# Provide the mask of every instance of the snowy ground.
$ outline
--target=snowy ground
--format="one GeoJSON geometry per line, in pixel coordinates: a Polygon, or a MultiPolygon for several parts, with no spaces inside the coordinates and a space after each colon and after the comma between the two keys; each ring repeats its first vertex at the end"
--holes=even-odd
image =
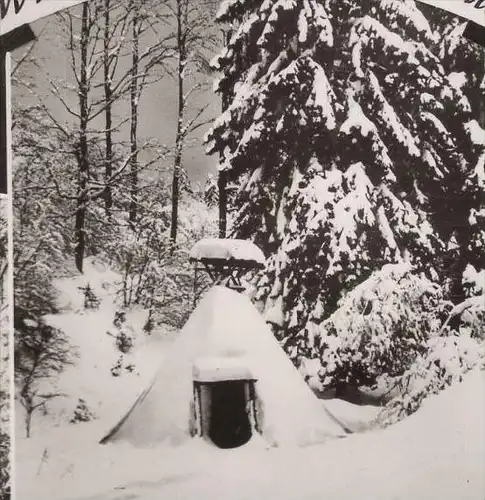
{"type": "Polygon", "coordinates": [[[299,449],[268,449],[256,442],[232,451],[218,450],[197,441],[178,449],[163,447],[151,450],[140,450],[120,445],[97,446],[95,440],[100,429],[91,424],[79,425],[76,432],[65,429],[43,436],[43,441],[51,445],[44,448],[39,440],[20,440],[18,447],[18,499],[59,499],[108,500],[137,499],[152,500],[157,498],[178,499],[205,499],[224,498],[235,500],[262,498],[272,500],[337,498],[342,499],[483,500],[485,493],[485,383],[483,372],[476,370],[466,376],[465,381],[428,400],[419,412],[402,422],[384,430],[375,430],[330,441],[323,445],[299,449]]]}
{"type": "MultiPolygon", "coordinates": [[[[82,312],[77,280],[68,280],[63,285],[63,313],[50,320],[65,329],[81,353],[77,365],[69,368],[59,381],[59,388],[70,395],[54,402],[48,415],[35,418],[32,439],[24,439],[21,417],[17,422],[16,469],[16,498],[20,500],[146,500],[165,499],[294,500],[298,499],[391,500],[483,500],[485,496],[485,373],[477,369],[466,376],[464,381],[429,399],[415,415],[387,429],[371,428],[377,408],[356,406],[339,400],[325,401],[326,406],[351,429],[359,432],[312,447],[268,449],[256,439],[236,450],[219,450],[197,439],[177,448],[162,446],[151,449],[137,449],[125,444],[98,445],[99,440],[133,400],[163,356],[170,334],[162,330],[138,339],[137,348],[131,359],[136,364],[136,372],[112,378],[109,368],[119,354],[113,347],[113,338],[105,333],[111,327],[115,306],[110,300],[110,284],[117,278],[94,267],[88,274],[91,286],[104,298],[99,312],[82,312]],[[69,424],[68,419],[79,396],[83,397],[99,418],[87,423],[69,424]]],[[[136,331],[144,321],[144,311],[134,311],[128,317],[130,326],[136,331]]]]}

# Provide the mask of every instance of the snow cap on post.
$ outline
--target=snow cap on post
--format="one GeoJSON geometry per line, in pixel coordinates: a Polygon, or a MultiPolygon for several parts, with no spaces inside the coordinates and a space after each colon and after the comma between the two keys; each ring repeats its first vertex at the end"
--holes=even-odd
{"type": "Polygon", "coordinates": [[[190,260],[193,261],[213,260],[246,262],[261,265],[266,261],[263,253],[253,242],[241,239],[208,238],[201,240],[194,245],[190,253],[190,260]]]}

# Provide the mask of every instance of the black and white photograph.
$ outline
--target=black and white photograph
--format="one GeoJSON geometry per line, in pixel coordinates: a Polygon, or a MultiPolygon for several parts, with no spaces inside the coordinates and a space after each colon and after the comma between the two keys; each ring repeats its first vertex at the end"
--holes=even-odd
{"type": "Polygon", "coordinates": [[[8,215],[9,203],[6,195],[0,195],[0,500],[11,500],[11,422],[11,400],[10,396],[11,376],[10,336],[10,319],[11,314],[9,286],[11,279],[8,258],[9,251],[8,238],[8,215]]]}
{"type": "Polygon", "coordinates": [[[1,275],[0,500],[323,500],[485,500],[485,0],[0,0],[1,161],[0,266],[1,275]]]}

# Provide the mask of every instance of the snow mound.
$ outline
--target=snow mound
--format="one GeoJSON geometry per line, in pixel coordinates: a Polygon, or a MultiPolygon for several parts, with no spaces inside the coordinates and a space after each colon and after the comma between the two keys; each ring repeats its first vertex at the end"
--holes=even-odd
{"type": "Polygon", "coordinates": [[[190,253],[190,259],[194,260],[211,259],[250,261],[262,264],[266,261],[263,253],[253,242],[240,239],[209,238],[201,240],[195,244],[190,253]]]}
{"type": "Polygon", "coordinates": [[[369,405],[358,405],[336,398],[334,399],[325,400],[325,406],[336,419],[350,432],[362,432],[370,429],[376,426],[376,421],[378,416],[382,409],[381,407],[369,405]]]}

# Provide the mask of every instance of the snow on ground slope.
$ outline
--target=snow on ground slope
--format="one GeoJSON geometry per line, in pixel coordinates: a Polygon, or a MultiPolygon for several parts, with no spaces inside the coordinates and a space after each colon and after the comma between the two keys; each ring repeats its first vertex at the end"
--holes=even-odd
{"type": "Polygon", "coordinates": [[[18,499],[140,500],[171,499],[186,500],[190,499],[271,500],[319,500],[323,498],[353,500],[483,500],[485,494],[485,380],[483,371],[476,369],[464,377],[464,381],[427,400],[419,411],[405,420],[386,429],[351,435],[313,447],[267,449],[257,440],[244,447],[233,450],[218,450],[197,439],[180,448],[161,447],[145,450],[117,444],[102,446],[96,444],[89,424],[77,426],[78,432],[63,430],[47,451],[40,440],[18,443],[18,499]]]}
{"type": "Polygon", "coordinates": [[[346,430],[353,432],[362,432],[370,429],[376,426],[378,416],[382,410],[382,407],[369,405],[357,405],[337,398],[331,399],[323,400],[324,407],[341,423],[346,430]]]}
{"type": "MultiPolygon", "coordinates": [[[[35,463],[35,473],[31,471],[34,477],[51,468],[51,461],[62,465],[64,453],[68,455],[84,445],[96,443],[106,431],[130,406],[138,394],[144,389],[163,359],[164,345],[170,341],[174,333],[167,328],[156,327],[149,336],[143,329],[148,313],[140,309],[125,310],[126,320],[120,328],[112,324],[116,313],[121,311],[116,296],[120,277],[101,262],[88,258],[85,263],[85,274],[57,280],[59,314],[49,315],[44,318],[47,323],[62,330],[66,335],[75,353],[72,366],[68,366],[58,377],[42,382],[40,389],[46,393],[59,392],[62,396],[47,402],[45,413],[41,408],[34,413],[31,439],[25,439],[24,411],[20,403],[16,402],[16,430],[18,473],[18,484],[22,485],[32,463],[31,458],[35,463]],[[73,424],[70,421],[81,398],[94,416],[94,421],[73,424]],[[133,339],[133,350],[123,355],[116,345],[116,337],[121,330],[133,339]],[[85,309],[83,288],[88,285],[100,303],[97,308],[85,309]],[[120,365],[115,377],[112,373],[112,369],[120,365]]],[[[26,498],[37,498],[37,494],[31,493],[26,498]]],[[[59,477],[66,471],[62,470],[59,477]]]]}
{"type": "MultiPolygon", "coordinates": [[[[51,392],[52,388],[65,395],[48,402],[48,414],[35,413],[33,421],[33,434],[44,433],[54,425],[66,425],[72,417],[79,399],[83,399],[102,425],[106,426],[106,420],[115,421],[129,406],[138,393],[145,387],[163,358],[163,344],[170,336],[166,329],[157,328],[149,336],[142,330],[147,318],[147,312],[141,309],[133,309],[126,311],[126,319],[122,327],[123,332],[133,339],[133,349],[128,353],[122,354],[116,345],[116,337],[121,331],[113,323],[116,312],[121,311],[116,296],[117,284],[120,278],[104,264],[92,258],[87,258],[85,264],[84,274],[57,280],[55,285],[59,291],[58,304],[61,314],[45,316],[45,322],[62,330],[66,334],[75,353],[72,366],[67,366],[60,376],[45,383],[46,392],[51,392]],[[88,285],[99,302],[99,307],[85,310],[83,289],[88,285]],[[119,363],[118,376],[112,376],[112,370],[119,363]]],[[[21,418],[17,418],[17,435],[23,435],[23,423],[21,418]]],[[[18,414],[22,415],[23,411],[19,405],[18,414]]]]}

